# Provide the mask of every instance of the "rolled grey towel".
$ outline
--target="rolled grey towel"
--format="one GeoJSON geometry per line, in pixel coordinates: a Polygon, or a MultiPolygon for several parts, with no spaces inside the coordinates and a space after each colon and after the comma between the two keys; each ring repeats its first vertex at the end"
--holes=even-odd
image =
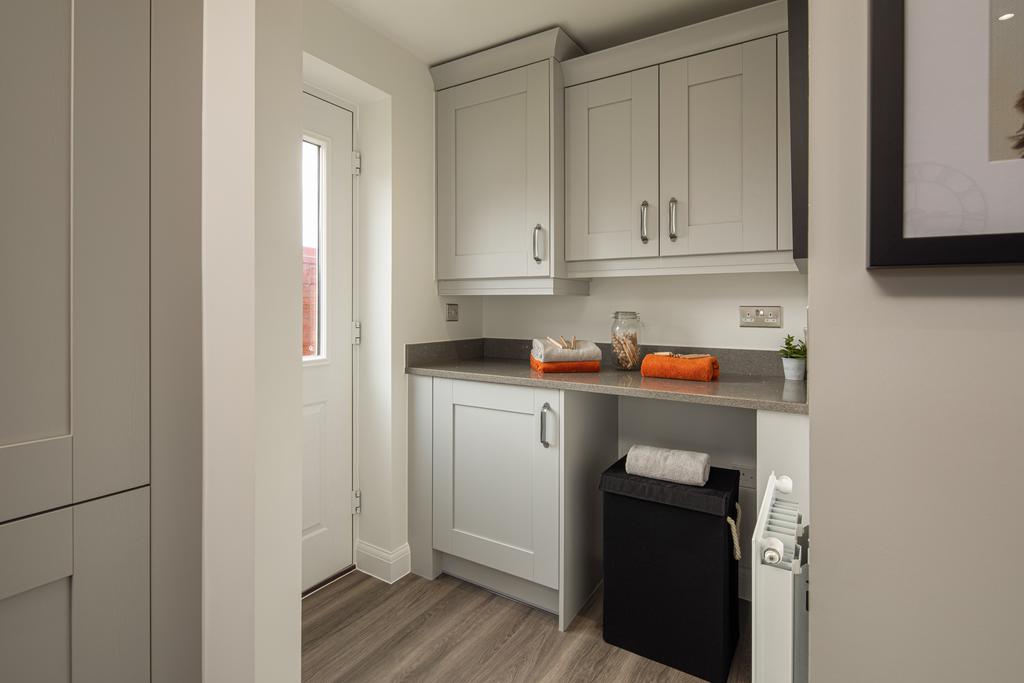
{"type": "Polygon", "coordinates": [[[707,453],[668,449],[644,445],[632,445],[627,454],[625,469],[630,474],[690,485],[703,486],[707,483],[710,467],[710,459],[707,453]]]}
{"type": "Polygon", "coordinates": [[[564,349],[546,339],[533,339],[532,346],[532,356],[542,362],[565,362],[600,361],[602,356],[601,350],[594,342],[577,340],[577,349],[564,349]]]}

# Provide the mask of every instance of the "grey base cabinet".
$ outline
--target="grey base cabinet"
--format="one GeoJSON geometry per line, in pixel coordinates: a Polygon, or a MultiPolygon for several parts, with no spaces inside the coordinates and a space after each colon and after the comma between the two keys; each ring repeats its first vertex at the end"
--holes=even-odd
{"type": "Polygon", "coordinates": [[[601,575],[601,500],[597,485],[601,472],[618,458],[618,400],[616,396],[410,375],[409,533],[412,571],[431,580],[443,572],[559,615],[559,629],[566,630],[598,586],[601,575]]]}
{"type": "Polygon", "coordinates": [[[560,397],[558,391],[459,381],[434,383],[434,548],[557,590],[558,586],[559,467],[560,459],[558,414],[560,397]]]}
{"type": "Polygon", "coordinates": [[[150,679],[149,544],[149,487],[144,487],[0,525],[0,645],[0,681],[59,683],[63,681],[117,683],[134,683],[150,679]]]}

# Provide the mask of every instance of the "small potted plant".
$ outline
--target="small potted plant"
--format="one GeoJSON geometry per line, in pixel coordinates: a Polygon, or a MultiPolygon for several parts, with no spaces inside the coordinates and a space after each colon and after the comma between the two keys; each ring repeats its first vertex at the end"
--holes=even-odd
{"type": "Polygon", "coordinates": [[[804,340],[796,340],[792,334],[785,337],[784,345],[780,348],[779,353],[782,359],[785,378],[788,380],[801,380],[805,379],[807,350],[806,343],[804,340]]]}

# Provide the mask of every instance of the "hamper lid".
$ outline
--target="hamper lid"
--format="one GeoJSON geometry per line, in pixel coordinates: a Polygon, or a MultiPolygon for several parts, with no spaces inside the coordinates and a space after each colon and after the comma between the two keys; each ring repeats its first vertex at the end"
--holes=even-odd
{"type": "Polygon", "coordinates": [[[707,484],[702,487],[671,482],[630,474],[625,469],[626,457],[622,457],[601,475],[600,490],[605,492],[668,505],[693,511],[724,517],[732,515],[735,502],[734,493],[738,487],[740,474],[738,470],[711,467],[707,484]]]}

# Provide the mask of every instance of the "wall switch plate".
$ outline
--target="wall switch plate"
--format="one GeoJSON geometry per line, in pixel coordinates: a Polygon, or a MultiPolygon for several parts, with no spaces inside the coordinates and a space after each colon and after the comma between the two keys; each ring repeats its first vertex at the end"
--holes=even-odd
{"type": "Polygon", "coordinates": [[[458,304],[454,303],[446,303],[446,322],[455,322],[459,320],[459,315],[458,304]]]}
{"type": "Polygon", "coordinates": [[[777,328],[782,327],[782,306],[740,306],[740,327],[777,328]]]}

